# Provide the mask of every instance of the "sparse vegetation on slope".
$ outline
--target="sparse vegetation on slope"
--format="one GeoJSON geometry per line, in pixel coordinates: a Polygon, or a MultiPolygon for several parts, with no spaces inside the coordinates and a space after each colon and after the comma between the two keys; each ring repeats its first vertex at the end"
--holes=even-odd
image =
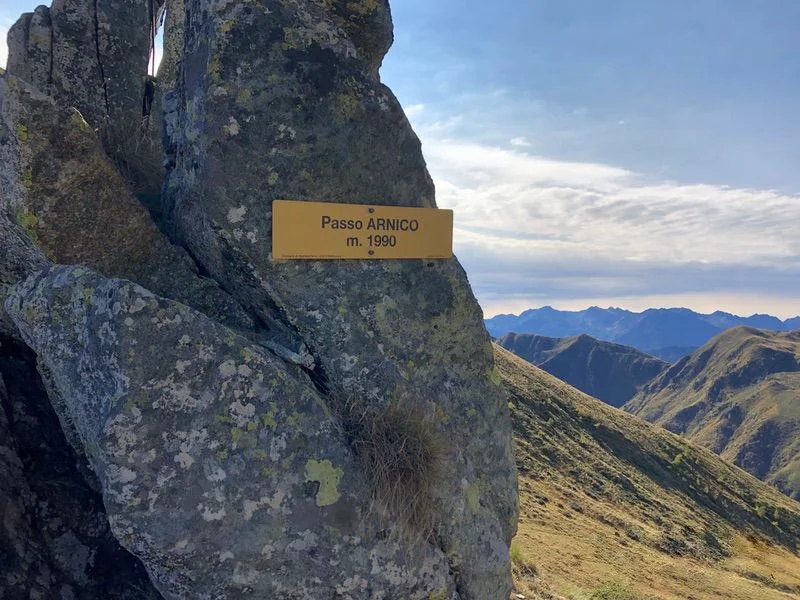
{"type": "Polygon", "coordinates": [[[646,598],[681,600],[742,599],[785,600],[800,592],[800,505],[705,449],[585,395],[497,346],[496,357],[513,416],[520,478],[520,527],[514,544],[539,576],[525,576],[515,571],[518,590],[531,598],[581,598],[609,582],[620,582],[627,589],[646,598]]]}
{"type": "Polygon", "coordinates": [[[726,331],[649,383],[625,406],[625,410],[662,426],[706,447],[796,499],[800,498],[800,332],[776,333],[742,327],[726,331]]]}

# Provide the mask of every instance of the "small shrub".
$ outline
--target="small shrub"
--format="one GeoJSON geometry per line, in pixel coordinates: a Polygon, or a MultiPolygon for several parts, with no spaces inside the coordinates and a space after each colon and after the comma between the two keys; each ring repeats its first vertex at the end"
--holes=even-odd
{"type": "Polygon", "coordinates": [[[624,584],[620,582],[608,582],[601,585],[594,590],[588,598],[588,600],[647,600],[646,597],[631,590],[624,584]]]}
{"type": "Polygon", "coordinates": [[[436,432],[421,406],[409,406],[393,403],[383,407],[350,400],[340,403],[337,407],[343,432],[368,479],[373,501],[393,523],[398,533],[430,536],[433,526],[433,501],[431,493],[435,483],[442,478],[446,445],[436,432]]]}
{"type": "Polygon", "coordinates": [[[535,564],[527,558],[521,549],[517,544],[512,543],[510,550],[510,557],[512,568],[512,573],[515,578],[521,578],[538,577],[538,570],[535,564]]]}

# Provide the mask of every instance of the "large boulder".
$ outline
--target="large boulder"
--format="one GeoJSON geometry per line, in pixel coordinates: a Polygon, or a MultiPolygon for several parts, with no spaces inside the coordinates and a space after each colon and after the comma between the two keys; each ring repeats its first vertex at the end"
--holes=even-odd
{"type": "Polygon", "coordinates": [[[101,598],[112,600],[154,600],[159,597],[140,562],[120,547],[110,530],[96,481],[68,442],[63,428],[52,408],[43,381],[37,371],[37,356],[21,342],[19,332],[2,307],[10,285],[49,265],[46,257],[22,229],[0,209],[0,377],[0,566],[0,597],[6,600],[67,600],[101,598]]]}
{"type": "Polygon", "coordinates": [[[331,406],[342,396],[378,410],[398,410],[422,415],[427,428],[449,442],[444,473],[430,484],[434,538],[448,556],[452,577],[462,598],[499,599],[509,588],[508,545],[516,527],[516,475],[511,447],[510,420],[480,310],[457,260],[272,262],[272,200],[292,199],[434,208],[434,187],[426,169],[419,143],[393,93],[379,82],[377,69],[392,38],[387,1],[267,0],[257,3],[186,0],[184,54],[173,110],[168,119],[174,163],[168,172],[167,195],[172,230],[206,270],[252,310],[270,309],[274,317],[296,331],[315,356],[316,374],[331,406]]]}
{"type": "MultiPolygon", "coordinates": [[[[434,543],[388,529],[379,507],[372,506],[367,469],[343,432],[340,422],[303,370],[290,365],[184,305],[161,298],[128,281],[107,279],[81,267],[52,267],[19,284],[5,304],[31,348],[35,348],[48,375],[62,420],[72,425],[101,484],[112,529],[124,546],[141,558],[164,598],[377,599],[401,598],[422,600],[458,598],[447,555],[434,543]]],[[[493,551],[487,538],[485,552],[493,551]]]]}
{"type": "Polygon", "coordinates": [[[182,248],[172,245],[131,193],[124,179],[104,152],[95,133],[75,108],[66,108],[18,78],[7,75],[0,79],[0,212],[5,212],[55,263],[86,264],[110,276],[125,277],[153,290],[191,305],[230,325],[245,329],[253,327],[252,319],[212,280],[200,276],[194,262],[182,248]]]}

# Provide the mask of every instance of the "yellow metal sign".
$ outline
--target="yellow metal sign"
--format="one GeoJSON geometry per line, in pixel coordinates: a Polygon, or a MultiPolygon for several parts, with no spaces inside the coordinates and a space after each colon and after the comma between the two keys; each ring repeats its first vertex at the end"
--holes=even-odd
{"type": "Polygon", "coordinates": [[[452,257],[453,211],[449,210],[372,205],[359,205],[277,200],[273,202],[272,249],[273,259],[383,259],[446,258],[452,257]]]}

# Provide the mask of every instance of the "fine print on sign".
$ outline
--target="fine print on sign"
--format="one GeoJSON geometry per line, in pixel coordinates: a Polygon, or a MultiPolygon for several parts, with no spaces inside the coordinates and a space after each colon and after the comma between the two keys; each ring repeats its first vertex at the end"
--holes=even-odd
{"type": "Polygon", "coordinates": [[[291,259],[389,259],[448,258],[452,256],[453,210],[370,205],[337,204],[320,202],[277,200],[273,202],[272,255],[274,260],[291,259]]]}

